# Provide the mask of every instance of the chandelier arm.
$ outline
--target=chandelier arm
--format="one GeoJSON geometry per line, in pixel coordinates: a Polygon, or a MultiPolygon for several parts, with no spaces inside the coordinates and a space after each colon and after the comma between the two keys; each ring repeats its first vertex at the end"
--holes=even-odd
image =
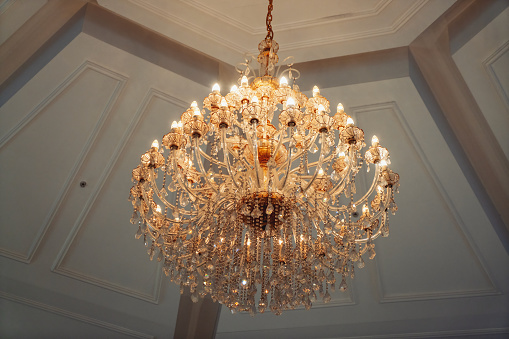
{"type": "Polygon", "coordinates": [[[283,180],[280,185],[279,190],[283,191],[284,188],[286,184],[289,174],[292,161],[292,140],[291,140],[293,136],[293,127],[288,127],[289,131],[289,138],[290,140],[288,154],[288,160],[286,166],[285,174],[283,178],[283,180]]]}
{"type": "MultiPolygon", "coordinates": [[[[380,236],[381,230],[382,225],[385,223],[386,217],[386,206],[387,206],[389,202],[390,194],[385,195],[385,202],[383,205],[383,207],[370,218],[370,223],[375,220],[380,218],[381,216],[384,220],[384,223],[380,223],[380,225],[377,230],[377,232],[368,238],[368,237],[360,239],[355,239],[355,242],[359,244],[365,243],[366,242],[370,240],[368,239],[374,240],[380,236]]],[[[360,225],[356,222],[352,223],[347,224],[349,227],[356,228],[360,225]]],[[[343,236],[335,231],[333,231],[333,235],[343,239],[343,236]]],[[[332,216],[332,214],[329,215],[336,220],[336,218],[332,216]]],[[[387,189],[390,190],[390,188],[387,189]]]]}
{"type": "Polygon", "coordinates": [[[251,166],[252,167],[244,158],[242,158],[235,153],[237,152],[234,152],[232,147],[228,145],[228,150],[231,155],[239,161],[241,161],[247,169],[251,170],[251,166]]]}
{"type": "MultiPolygon", "coordinates": [[[[303,147],[301,151],[298,152],[294,155],[293,156],[292,162],[299,158],[300,156],[309,151],[310,146],[308,147],[303,147]]],[[[312,145],[315,141],[318,135],[319,134],[315,134],[312,136],[307,140],[306,139],[306,144],[312,145]]],[[[289,173],[294,173],[292,172],[298,171],[298,167],[296,168],[291,170],[289,173]]],[[[308,166],[310,166],[315,163],[311,163],[313,164],[308,164],[308,166]]],[[[291,138],[292,137],[288,138],[291,139],[291,138]]]]}
{"type": "MultiPolygon", "coordinates": [[[[167,201],[166,199],[160,191],[155,180],[154,169],[149,169],[150,174],[150,178],[149,180],[151,188],[152,188],[158,197],[164,205],[173,210],[178,210],[180,214],[181,213],[185,215],[192,215],[192,212],[184,209],[180,209],[177,205],[174,205],[167,201]],[[181,212],[184,211],[183,213],[181,212]]],[[[165,216],[165,218],[170,219],[168,220],[174,221],[174,220],[165,216]]]]}
{"type": "MultiPolygon", "coordinates": [[[[336,193],[339,189],[342,191],[346,183],[346,177],[347,179],[350,175],[352,168],[351,163],[349,160],[347,167],[347,171],[340,181],[336,185],[330,192],[330,194],[331,196],[336,194],[336,193]]],[[[331,206],[331,209],[334,209],[335,206],[331,206]]]]}
{"type": "Polygon", "coordinates": [[[303,193],[304,193],[310,188],[312,184],[315,180],[318,175],[318,173],[321,168],[321,167],[323,160],[324,153],[325,146],[324,148],[325,138],[325,133],[321,133],[320,140],[321,138],[321,147],[319,159],[317,165],[316,165],[314,174],[310,181],[302,192],[303,193]]]}
{"type": "MultiPolygon", "coordinates": [[[[370,188],[363,197],[354,202],[355,206],[359,206],[366,201],[369,196],[373,193],[376,188],[376,184],[380,181],[378,180],[380,175],[381,169],[379,165],[376,165],[376,172],[374,176],[372,184],[370,188]]],[[[343,206],[333,210],[340,211],[346,210],[347,206],[343,206]]],[[[333,206],[331,206],[331,209],[333,209],[333,206]]]]}
{"type": "Polygon", "coordinates": [[[194,137],[196,138],[193,138],[193,147],[195,155],[196,160],[199,166],[200,171],[206,182],[212,190],[216,193],[218,193],[218,191],[216,187],[214,187],[207,175],[204,169],[204,168],[200,155],[198,142],[198,138],[194,137]]]}
{"type": "Polygon", "coordinates": [[[176,173],[178,183],[186,190],[186,192],[196,199],[205,203],[207,199],[204,199],[197,195],[192,192],[187,185],[183,182],[182,175],[177,165],[177,161],[176,156],[172,156],[172,165],[174,173],[176,173]]]}
{"type": "Polygon", "coordinates": [[[150,185],[151,187],[159,198],[163,203],[164,205],[173,210],[174,209],[177,207],[167,201],[161,193],[155,181],[155,174],[153,169],[149,169],[149,174],[150,172],[149,179],[150,185]]]}
{"type": "Polygon", "coordinates": [[[257,127],[258,125],[255,121],[252,125],[253,129],[253,144],[252,142],[253,149],[253,153],[252,151],[253,156],[254,168],[256,179],[256,183],[258,188],[261,188],[259,163],[258,154],[258,148],[257,127]]]}
{"type": "Polygon", "coordinates": [[[314,218],[312,219],[311,220],[311,221],[316,230],[320,237],[323,237],[324,235],[324,233],[316,222],[314,218]]]}
{"type": "MultiPolygon", "coordinates": [[[[284,130],[282,130],[277,133],[277,134],[279,138],[278,143],[272,155],[270,156],[273,157],[275,160],[276,155],[277,155],[281,145],[283,142],[283,138],[282,134],[284,130]]],[[[275,139],[275,136],[274,137],[275,139]]]]}
{"type": "Polygon", "coordinates": [[[221,130],[222,132],[222,136],[221,134],[222,140],[222,145],[224,158],[224,162],[227,166],[227,170],[232,181],[234,185],[237,189],[241,189],[240,188],[235,179],[235,177],[232,172],[230,163],[229,158],[229,153],[228,148],[226,144],[226,128],[222,128],[221,130]]]}
{"type": "Polygon", "coordinates": [[[200,155],[204,157],[204,158],[210,162],[222,167],[226,168],[226,165],[222,162],[221,161],[210,156],[206,153],[199,147],[198,146],[198,151],[200,155]]]}
{"type": "Polygon", "coordinates": [[[356,243],[365,243],[371,240],[369,239],[374,240],[380,236],[381,232],[382,225],[384,225],[386,221],[387,215],[386,206],[388,205],[389,201],[390,194],[387,194],[386,199],[386,203],[384,204],[384,208],[382,208],[369,220],[375,220],[380,218],[381,217],[383,218],[383,222],[379,224],[379,226],[377,230],[373,235],[368,238],[358,239],[355,240],[356,243]]]}

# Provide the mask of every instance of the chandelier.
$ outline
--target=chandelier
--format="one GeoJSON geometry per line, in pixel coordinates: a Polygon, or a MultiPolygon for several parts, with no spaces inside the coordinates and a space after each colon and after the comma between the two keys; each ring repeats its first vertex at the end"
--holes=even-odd
{"type": "Polygon", "coordinates": [[[363,255],[371,259],[375,258],[374,239],[389,236],[389,210],[394,214],[397,208],[393,197],[399,185],[399,175],[389,169],[389,151],[381,146],[375,135],[363,156],[364,134],[339,103],[335,115],[330,114],[329,102],[315,85],[311,98],[303,94],[296,83],[300,73],[289,64],[282,72],[277,66],[279,45],[274,41],[271,23],[272,0],[268,0],[267,37],[259,44],[259,73],[254,72],[248,60],[237,67],[240,81],[223,97],[217,83],[203,102],[203,109],[195,101],[181,116],[180,121],[171,123],[171,129],[162,139],[162,148],[156,139],[149,150],[141,156],[141,163],[133,170],[130,197],[134,210],[131,223],[139,225],[135,238],[143,237],[150,258],[164,262],[163,272],[183,289],[188,286],[194,303],[207,294],[235,312],[263,313],[268,308],[275,314],[302,305],[309,310],[318,296],[326,303],[330,302],[332,290],[347,290],[347,277],[354,278],[354,263],[359,268],[365,266],[363,255]],[[373,177],[372,184],[365,194],[356,194],[355,178],[364,165],[373,177]]]}

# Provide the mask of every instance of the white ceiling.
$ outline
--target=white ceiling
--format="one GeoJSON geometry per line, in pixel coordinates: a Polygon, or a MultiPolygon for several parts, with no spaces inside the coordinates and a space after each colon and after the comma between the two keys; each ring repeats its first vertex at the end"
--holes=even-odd
{"type": "MultiPolygon", "coordinates": [[[[365,0],[361,1],[345,0],[323,0],[319,2],[283,0],[274,2],[273,21],[274,38],[280,45],[281,57],[293,56],[297,62],[307,61],[360,53],[408,45],[412,41],[439,16],[454,3],[454,0],[431,1],[427,0],[365,0]]],[[[98,0],[102,6],[158,32],[206,54],[233,65],[241,61],[245,53],[258,53],[257,45],[266,35],[265,19],[267,12],[267,0],[240,0],[202,1],[198,0],[178,1],[154,0],[98,0]]]]}
{"type": "MultiPolygon", "coordinates": [[[[150,261],[141,240],[134,240],[135,227],[128,222],[132,211],[128,198],[131,172],[152,140],[160,138],[191,101],[206,97],[210,85],[191,80],[179,70],[167,69],[88,34],[80,33],[18,90],[0,109],[0,337],[167,338],[174,334],[180,298],[179,288],[162,275],[159,263],[150,261]]],[[[375,133],[391,152],[392,168],[401,175],[401,191],[396,197],[400,211],[391,218],[391,235],[376,242],[377,257],[356,274],[348,293],[334,292],[331,304],[315,303],[311,311],[294,310],[277,317],[268,313],[260,315],[231,314],[226,307],[222,307],[216,338],[314,338],[473,337],[502,338],[509,335],[509,269],[509,258],[483,206],[436,121],[422,91],[408,75],[358,83],[355,78],[322,89],[322,93],[334,103],[341,101],[368,137],[375,133]]],[[[455,2],[451,1],[394,0],[336,1],[280,1],[275,1],[273,25],[283,56],[293,54],[301,62],[407,46],[455,2]]],[[[98,4],[213,58],[235,64],[264,37],[266,1],[229,1],[98,0],[98,4]]],[[[452,56],[507,157],[509,150],[508,32],[509,9],[504,10],[452,56]]],[[[9,0],[0,2],[0,42],[4,42],[48,2],[43,0],[9,0]]],[[[329,71],[338,78],[345,74],[340,68],[329,71]]],[[[385,65],[382,59],[373,69],[382,69],[385,65]]],[[[312,73],[301,77],[317,80],[312,73]]],[[[130,34],[118,38],[129,41],[130,34]]]]}

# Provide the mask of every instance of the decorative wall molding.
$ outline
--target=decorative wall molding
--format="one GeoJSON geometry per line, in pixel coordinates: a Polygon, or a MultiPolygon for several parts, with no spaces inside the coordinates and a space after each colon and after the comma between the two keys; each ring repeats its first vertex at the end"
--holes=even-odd
{"type": "Polygon", "coordinates": [[[25,298],[12,294],[6,292],[0,291],[0,298],[38,309],[75,320],[94,326],[102,328],[122,334],[136,338],[145,339],[154,339],[155,337],[151,335],[137,331],[121,326],[101,320],[73,312],[57,307],[53,306],[33,300],[25,298]]]}
{"type": "Polygon", "coordinates": [[[375,256],[376,279],[379,298],[379,303],[410,301],[437,299],[443,299],[465,297],[471,297],[497,295],[502,294],[496,287],[483,258],[473,240],[460,214],[457,210],[447,192],[419,144],[417,139],[398,106],[396,102],[392,101],[367,105],[351,107],[351,111],[353,115],[371,113],[384,110],[388,110],[396,118],[404,135],[420,160],[423,168],[429,180],[434,186],[447,211],[450,215],[456,230],[463,240],[466,247],[472,255],[472,260],[475,261],[481,272],[485,277],[490,286],[486,289],[447,292],[400,294],[389,295],[384,288],[379,271],[379,267],[375,256]]]}
{"type": "Polygon", "coordinates": [[[99,178],[96,189],[91,194],[76,221],[72,229],[59,252],[53,265],[52,271],[72,278],[136,298],[153,303],[158,305],[162,280],[162,269],[158,269],[156,278],[154,280],[154,286],[152,291],[148,293],[123,286],[100,279],[64,266],[64,262],[68,252],[75,240],[79,239],[80,231],[89,213],[93,207],[104,186],[125,149],[141,120],[148,110],[152,101],[157,98],[178,106],[184,108],[188,106],[185,102],[155,89],[151,88],[147,93],[124,134],[118,144],[114,152],[112,157],[99,178]]]}
{"type": "Polygon", "coordinates": [[[21,253],[9,250],[4,248],[0,248],[0,255],[26,263],[30,263],[48,228],[60,207],[76,175],[88,154],[112,109],[120,96],[122,90],[127,82],[127,77],[94,63],[90,61],[85,61],[17,124],[4,135],[0,139],[0,149],[2,148],[38,115],[49,105],[60,98],[65,92],[67,88],[79,81],[81,75],[88,71],[93,71],[117,81],[117,84],[92,131],[84,145],[61,190],[58,194],[49,211],[42,223],[27,253],[21,253]]]}
{"type": "Polygon", "coordinates": [[[483,67],[501,99],[509,111],[509,88],[504,88],[501,82],[498,74],[494,71],[493,65],[496,61],[505,56],[509,49],[509,41],[507,41],[496,50],[482,62],[483,67]]]}

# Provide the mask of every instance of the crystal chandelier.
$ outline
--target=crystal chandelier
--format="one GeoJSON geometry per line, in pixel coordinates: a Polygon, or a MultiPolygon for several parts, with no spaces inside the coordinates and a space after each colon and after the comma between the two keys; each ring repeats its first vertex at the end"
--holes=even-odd
{"type": "Polygon", "coordinates": [[[399,185],[399,175],[388,168],[390,162],[388,150],[382,147],[375,135],[364,154],[364,134],[339,103],[335,115],[330,115],[329,102],[315,85],[311,98],[303,94],[296,83],[300,73],[289,64],[282,72],[276,66],[278,45],[273,39],[271,23],[272,0],[268,0],[267,36],[259,45],[258,61],[261,66],[257,77],[247,61],[237,68],[240,74],[238,86],[234,86],[227,95],[222,96],[218,84],[204,100],[202,110],[195,102],[183,113],[179,122],[173,122],[160,147],[156,139],[148,151],[141,156],[141,163],[133,170],[130,197],[134,210],[131,222],[139,225],[136,238],[143,237],[150,257],[164,262],[163,272],[183,288],[189,286],[194,303],[207,294],[233,311],[264,312],[268,306],[275,315],[303,304],[308,310],[318,294],[326,304],[331,300],[330,291],[347,289],[346,277],[354,278],[354,263],[361,269],[364,265],[363,254],[371,259],[375,256],[374,239],[389,235],[389,210],[394,214],[397,208],[393,197],[399,185]],[[372,185],[362,197],[356,193],[355,179],[363,165],[374,168],[372,185]],[[168,191],[175,193],[170,200],[168,191]]]}

